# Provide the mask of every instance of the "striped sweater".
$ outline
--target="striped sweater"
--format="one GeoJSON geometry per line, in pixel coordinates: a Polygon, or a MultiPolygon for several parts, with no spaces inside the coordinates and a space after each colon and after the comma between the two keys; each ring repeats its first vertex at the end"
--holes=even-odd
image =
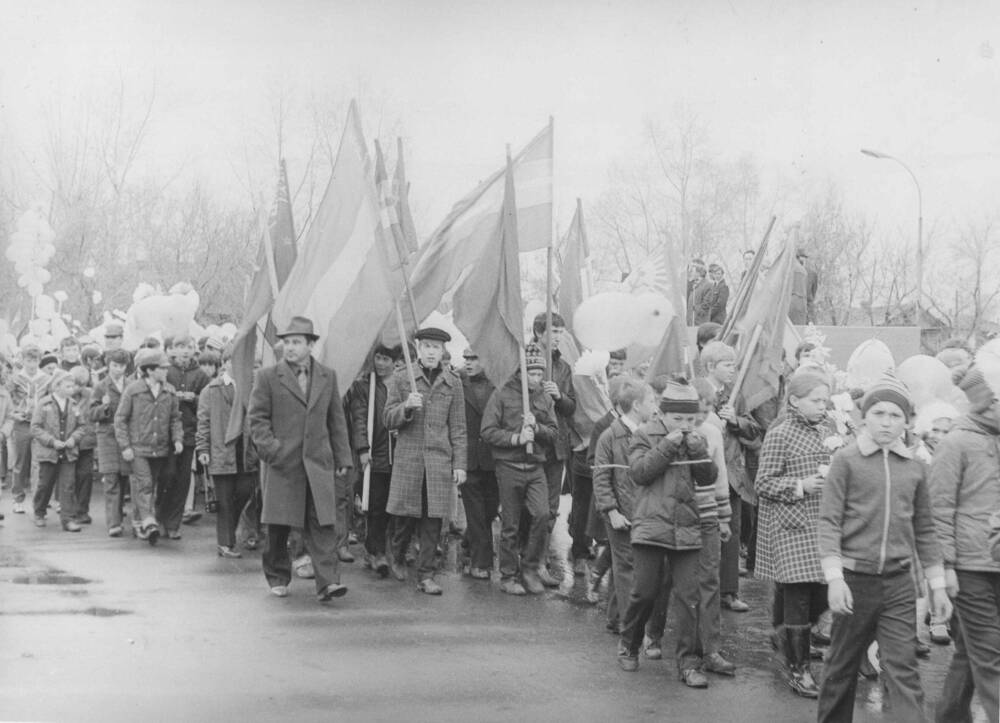
{"type": "Polygon", "coordinates": [[[714,485],[696,486],[695,491],[700,516],[703,523],[709,520],[717,518],[720,524],[730,522],[732,513],[729,497],[729,484],[725,459],[724,440],[722,432],[718,425],[712,423],[712,417],[718,418],[713,412],[706,421],[697,428],[698,432],[702,433],[708,443],[709,456],[719,469],[714,485]]]}

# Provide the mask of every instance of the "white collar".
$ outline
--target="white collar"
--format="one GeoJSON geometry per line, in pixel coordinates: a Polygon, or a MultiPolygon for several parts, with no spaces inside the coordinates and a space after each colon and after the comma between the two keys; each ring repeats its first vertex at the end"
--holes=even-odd
{"type": "MultiPolygon", "coordinates": [[[[857,445],[859,450],[862,455],[869,456],[884,448],[874,440],[867,429],[862,429],[857,436],[857,445]]],[[[890,445],[886,449],[906,459],[913,459],[913,453],[904,443],[902,437],[899,437],[890,445]]]]}
{"type": "Polygon", "coordinates": [[[619,419],[626,427],[632,434],[639,429],[640,424],[631,419],[628,415],[620,415],[619,419]]]}

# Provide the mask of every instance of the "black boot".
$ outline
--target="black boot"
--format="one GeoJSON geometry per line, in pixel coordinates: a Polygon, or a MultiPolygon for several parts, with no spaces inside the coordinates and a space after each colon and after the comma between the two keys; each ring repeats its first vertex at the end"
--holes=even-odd
{"type": "Polygon", "coordinates": [[[818,698],[819,690],[811,672],[810,663],[810,626],[785,626],[785,652],[789,667],[789,685],[796,694],[808,698],[818,698]]]}

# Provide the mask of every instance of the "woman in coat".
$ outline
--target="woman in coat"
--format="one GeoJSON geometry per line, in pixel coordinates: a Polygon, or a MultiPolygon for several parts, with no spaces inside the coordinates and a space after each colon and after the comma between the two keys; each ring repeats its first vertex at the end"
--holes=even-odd
{"type": "Polygon", "coordinates": [[[827,378],[814,372],[804,371],[794,375],[788,382],[787,415],[769,429],[765,438],[755,484],[759,499],[757,548],[755,576],[779,583],[779,592],[776,596],[773,622],[785,652],[791,675],[788,683],[797,694],[812,698],[818,697],[818,687],[809,668],[810,626],[826,608],[826,587],[817,545],[817,523],[824,475],[837,439],[836,430],[826,415],[830,394],[827,378]]]}

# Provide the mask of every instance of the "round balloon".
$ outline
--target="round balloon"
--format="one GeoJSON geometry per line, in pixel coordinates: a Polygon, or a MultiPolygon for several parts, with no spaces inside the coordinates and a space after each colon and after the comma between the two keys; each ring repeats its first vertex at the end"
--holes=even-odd
{"type": "Polygon", "coordinates": [[[953,385],[950,372],[944,363],[933,357],[921,354],[910,357],[900,363],[896,370],[896,375],[910,390],[914,403],[918,408],[935,399],[943,399],[949,392],[953,385]]]}
{"type": "Polygon", "coordinates": [[[891,352],[885,343],[876,339],[870,339],[861,343],[850,356],[846,368],[848,385],[853,388],[869,389],[884,373],[895,370],[895,363],[891,352]]]}

